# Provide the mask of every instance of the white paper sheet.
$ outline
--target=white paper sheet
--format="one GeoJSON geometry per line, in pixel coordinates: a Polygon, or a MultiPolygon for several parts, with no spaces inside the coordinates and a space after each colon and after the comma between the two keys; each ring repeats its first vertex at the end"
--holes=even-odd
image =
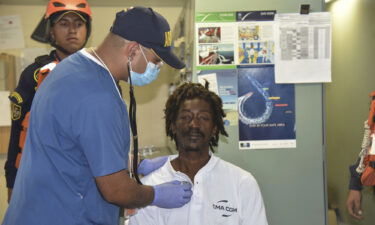
{"type": "Polygon", "coordinates": [[[18,15],[11,15],[9,16],[0,16],[0,49],[4,50],[5,49],[16,49],[23,48],[25,47],[24,40],[23,32],[21,22],[20,16],[18,15]]]}
{"type": "Polygon", "coordinates": [[[0,126],[10,126],[11,124],[11,117],[10,102],[8,98],[8,97],[10,93],[9,91],[0,91],[0,126]]]}
{"type": "Polygon", "coordinates": [[[308,83],[331,82],[331,18],[329,12],[320,12],[322,13],[299,14],[295,13],[291,14],[276,14],[275,19],[275,79],[276,83],[308,83]]]}

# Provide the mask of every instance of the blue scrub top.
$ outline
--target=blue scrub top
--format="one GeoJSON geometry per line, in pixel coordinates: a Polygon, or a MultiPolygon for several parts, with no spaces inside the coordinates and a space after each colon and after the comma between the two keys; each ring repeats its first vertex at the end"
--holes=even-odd
{"type": "Polygon", "coordinates": [[[43,82],[36,94],[32,105],[29,128],[21,162],[9,207],[3,222],[4,225],[56,225],[95,224],[110,225],[118,224],[119,207],[105,201],[101,195],[95,183],[95,177],[107,175],[127,169],[130,134],[126,105],[120,97],[111,76],[107,70],[79,52],[63,60],[56,67],[43,82]]]}

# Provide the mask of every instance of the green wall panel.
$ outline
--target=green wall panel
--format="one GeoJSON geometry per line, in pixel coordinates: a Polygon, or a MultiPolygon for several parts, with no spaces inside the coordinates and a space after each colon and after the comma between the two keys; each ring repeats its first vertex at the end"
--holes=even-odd
{"type": "MultiPolygon", "coordinates": [[[[238,126],[227,127],[229,138],[224,139],[220,142],[217,155],[226,160],[235,164],[252,173],[259,183],[264,199],[269,225],[326,225],[326,194],[324,132],[323,84],[295,84],[296,110],[296,126],[297,148],[287,149],[238,150],[238,126]]],[[[235,0],[229,1],[195,0],[195,12],[218,12],[264,10],[276,10],[280,13],[288,13],[299,12],[300,4],[310,4],[311,12],[318,12],[322,11],[323,2],[319,0],[300,1],[294,0],[274,1],[270,0],[256,1],[235,0]]]]}

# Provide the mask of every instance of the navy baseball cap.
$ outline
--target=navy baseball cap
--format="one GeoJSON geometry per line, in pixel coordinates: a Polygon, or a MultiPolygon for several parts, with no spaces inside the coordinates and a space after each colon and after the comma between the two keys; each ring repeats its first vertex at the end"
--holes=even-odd
{"type": "Polygon", "coordinates": [[[172,40],[169,24],[163,16],[156,12],[152,8],[138,7],[134,7],[125,11],[121,11],[116,14],[116,18],[110,30],[113,33],[122,37],[127,40],[136,42],[147,48],[151,49],[167,64],[177,69],[181,69],[185,67],[185,64],[176,57],[172,52],[171,42],[172,40]]]}

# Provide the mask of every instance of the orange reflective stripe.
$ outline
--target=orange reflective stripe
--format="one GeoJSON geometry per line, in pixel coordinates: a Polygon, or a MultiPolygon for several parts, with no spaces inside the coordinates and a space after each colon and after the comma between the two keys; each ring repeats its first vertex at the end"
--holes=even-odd
{"type": "Polygon", "coordinates": [[[43,71],[39,71],[38,76],[37,87],[38,89],[40,85],[43,81],[48,75],[50,71],[49,69],[44,69],[43,71]]]}
{"type": "Polygon", "coordinates": [[[371,102],[369,115],[368,118],[368,123],[370,127],[371,132],[373,133],[375,130],[374,115],[375,117],[375,99],[373,99],[375,96],[375,91],[371,93],[370,96],[372,100],[371,102]]]}
{"type": "Polygon", "coordinates": [[[22,129],[20,134],[19,143],[20,151],[17,156],[15,166],[18,170],[20,162],[22,155],[22,153],[26,139],[27,131],[29,124],[29,120],[30,112],[27,112],[24,119],[23,120],[21,124],[22,124],[22,129]]]}
{"type": "MultiPolygon", "coordinates": [[[[361,177],[361,181],[363,185],[368,186],[375,186],[375,170],[372,166],[368,165],[367,164],[366,168],[361,177]]],[[[367,161],[370,162],[370,161],[375,162],[375,155],[368,155],[368,157],[367,161]]]]}
{"type": "Polygon", "coordinates": [[[18,153],[18,154],[16,158],[15,167],[18,169],[20,165],[20,163],[22,156],[22,152],[18,153]]]}

